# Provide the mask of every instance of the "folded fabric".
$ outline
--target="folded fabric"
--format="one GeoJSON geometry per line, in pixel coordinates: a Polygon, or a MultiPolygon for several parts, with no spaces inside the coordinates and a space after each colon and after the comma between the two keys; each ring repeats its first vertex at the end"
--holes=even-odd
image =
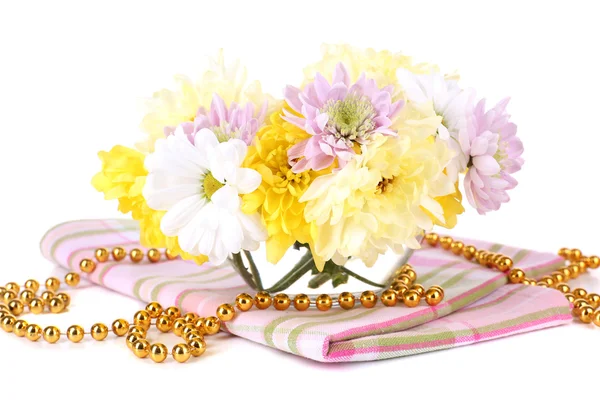
{"type": "MultiPolygon", "coordinates": [[[[562,324],[571,320],[569,303],[559,291],[538,287],[507,284],[506,276],[502,273],[482,267],[439,249],[426,247],[415,252],[410,261],[424,286],[439,285],[445,289],[445,301],[434,307],[424,305],[413,308],[376,306],[370,309],[359,307],[349,310],[333,309],[328,312],[313,310],[299,312],[292,308],[286,311],[272,309],[239,313],[235,319],[223,325],[224,329],[235,335],[291,353],[322,362],[339,362],[384,359],[455,347],[562,324]]],[[[195,312],[201,315],[213,315],[217,306],[233,300],[240,292],[252,292],[234,270],[227,266],[215,267],[208,264],[201,266],[181,260],[133,264],[126,259],[120,262],[110,261],[99,265],[89,278],[92,282],[115,291],[145,301],[159,301],[163,306],[177,305],[187,312],[195,312]]],[[[42,238],[41,249],[46,258],[67,269],[78,270],[79,260],[92,257],[96,248],[121,246],[127,249],[140,247],[138,225],[133,220],[74,220],[53,228],[42,238]]],[[[532,277],[540,276],[557,269],[564,261],[555,255],[476,241],[467,240],[478,248],[499,252],[511,256],[517,265],[532,277]]]]}

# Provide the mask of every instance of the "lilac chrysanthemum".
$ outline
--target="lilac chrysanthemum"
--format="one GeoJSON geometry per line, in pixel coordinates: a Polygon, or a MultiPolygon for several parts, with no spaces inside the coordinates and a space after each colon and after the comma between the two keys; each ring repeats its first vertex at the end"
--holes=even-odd
{"type": "Polygon", "coordinates": [[[336,67],[331,84],[321,74],[317,73],[314,80],[302,90],[288,85],[285,92],[285,99],[290,108],[300,116],[284,109],[284,119],[309,133],[311,137],[293,146],[288,152],[288,157],[295,173],[307,170],[321,170],[327,168],[337,159],[340,167],[344,166],[355,153],[353,148],[357,144],[369,143],[371,135],[378,133],[386,135],[393,135],[397,133],[389,128],[403,104],[402,101],[392,102],[392,87],[379,88],[374,80],[366,78],[364,74],[352,85],[346,67],[340,63],[336,67]]]}
{"type": "Polygon", "coordinates": [[[481,214],[499,209],[502,203],[507,203],[510,199],[507,191],[516,187],[517,182],[511,175],[521,169],[524,161],[521,157],[523,150],[523,145],[520,139],[516,136],[517,126],[509,120],[510,116],[506,110],[509,99],[505,99],[486,112],[485,107],[485,100],[481,100],[475,107],[473,115],[473,128],[467,148],[463,149],[470,157],[469,168],[464,181],[466,195],[470,203],[481,214]]]}
{"type": "Polygon", "coordinates": [[[165,127],[165,132],[166,136],[172,135],[179,126],[190,140],[193,144],[193,138],[197,132],[204,128],[211,130],[221,143],[232,138],[236,138],[241,140],[250,145],[256,133],[263,123],[267,112],[267,102],[264,103],[260,110],[256,113],[254,104],[248,103],[243,106],[233,103],[228,108],[222,98],[218,95],[214,93],[211,105],[210,110],[200,107],[193,121],[184,122],[177,127],[165,127]]]}

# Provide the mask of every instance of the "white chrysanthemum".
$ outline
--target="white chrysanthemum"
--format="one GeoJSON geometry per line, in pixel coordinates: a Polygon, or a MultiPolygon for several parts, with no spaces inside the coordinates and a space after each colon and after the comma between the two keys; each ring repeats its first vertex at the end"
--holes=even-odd
{"type": "Polygon", "coordinates": [[[142,152],[153,152],[155,141],[165,137],[165,128],[174,128],[184,122],[193,121],[201,107],[209,109],[214,95],[217,92],[226,105],[250,103],[254,105],[255,110],[262,110],[266,103],[270,112],[277,106],[276,102],[271,96],[264,94],[258,81],[248,82],[246,70],[239,61],[226,65],[222,49],[214,59],[209,59],[209,69],[196,81],[186,76],[180,75],[175,76],[175,90],[163,89],[153,94],[152,98],[147,100],[145,106],[145,114],[140,127],[147,135],[146,139],[136,145],[142,152]]]}
{"type": "Polygon", "coordinates": [[[157,141],[155,152],[147,156],[145,163],[148,174],[143,194],[149,206],[153,209],[167,212],[161,220],[161,229],[166,236],[177,237],[181,248],[192,255],[207,255],[211,263],[217,265],[222,264],[231,253],[237,253],[241,250],[257,250],[260,241],[266,240],[266,233],[257,214],[251,215],[244,214],[241,210],[240,194],[250,193],[257,189],[262,179],[259,173],[251,169],[240,167],[247,153],[247,145],[239,139],[231,139],[220,144],[214,133],[208,129],[201,129],[190,141],[182,129],[178,129],[175,134],[157,141]]]}
{"type": "Polygon", "coordinates": [[[438,128],[438,137],[447,142],[448,146],[456,155],[447,168],[447,173],[455,182],[458,178],[458,174],[466,170],[468,160],[462,149],[461,141],[468,140],[468,125],[472,116],[474,101],[473,91],[467,90],[461,90],[455,79],[448,79],[438,73],[423,75],[418,75],[404,69],[397,71],[398,81],[402,88],[405,97],[412,106],[426,113],[425,110],[433,108],[435,114],[443,118],[438,128]]]}
{"type": "Polygon", "coordinates": [[[420,247],[415,237],[424,230],[430,230],[433,226],[433,218],[444,222],[444,210],[436,198],[454,193],[455,187],[444,171],[452,156],[444,142],[403,135],[396,137],[379,136],[370,144],[362,147],[362,153],[350,161],[342,170],[316,178],[299,201],[306,202],[305,219],[316,224],[318,230],[315,246],[316,253],[325,260],[331,259],[336,253],[344,257],[357,257],[371,267],[378,257],[389,249],[401,254],[405,246],[416,248],[420,247]]]}

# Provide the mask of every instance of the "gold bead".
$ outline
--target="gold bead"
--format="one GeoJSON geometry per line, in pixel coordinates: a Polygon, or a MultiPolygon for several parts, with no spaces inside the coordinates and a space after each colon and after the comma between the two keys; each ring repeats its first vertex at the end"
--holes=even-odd
{"type": "Polygon", "coordinates": [[[5,290],[14,292],[18,294],[20,291],[20,287],[18,284],[14,282],[10,282],[5,285],[5,290]]]}
{"type": "Polygon", "coordinates": [[[393,283],[396,283],[406,285],[411,285],[413,280],[411,279],[409,275],[402,273],[404,274],[401,274],[394,279],[393,283]]]}
{"type": "Polygon", "coordinates": [[[509,272],[508,277],[510,282],[514,284],[522,283],[525,278],[525,274],[523,270],[519,269],[513,269],[509,272]]]}
{"type": "Polygon", "coordinates": [[[107,249],[105,248],[99,248],[95,250],[94,254],[97,261],[101,263],[107,262],[109,258],[109,253],[107,249]]]}
{"type": "Polygon", "coordinates": [[[514,264],[512,259],[508,257],[504,256],[502,256],[498,262],[497,267],[500,271],[505,272],[512,268],[514,264]]]}
{"type": "Polygon", "coordinates": [[[439,240],[439,242],[441,246],[444,250],[449,250],[453,241],[454,240],[450,237],[441,237],[439,240]]]}
{"type": "Polygon", "coordinates": [[[526,285],[535,286],[537,286],[537,282],[534,280],[529,278],[525,278],[522,283],[526,285]]]}
{"type": "Polygon", "coordinates": [[[126,320],[122,319],[116,319],[112,324],[112,330],[115,335],[119,336],[123,336],[127,333],[129,328],[129,324],[126,320]]]}
{"type": "Polygon", "coordinates": [[[556,286],[556,289],[565,294],[570,292],[570,288],[567,284],[563,283],[561,283],[556,286]]]}
{"type": "Polygon", "coordinates": [[[422,297],[424,296],[426,291],[424,287],[420,284],[415,284],[409,289],[415,290],[418,292],[420,297],[422,297]]]}
{"type": "Polygon", "coordinates": [[[236,307],[241,311],[247,311],[251,309],[254,303],[253,298],[252,296],[246,293],[242,293],[236,296],[236,307]]]}
{"type": "Polygon", "coordinates": [[[155,263],[159,262],[161,257],[161,253],[159,250],[155,249],[151,249],[147,251],[147,256],[150,261],[150,262],[155,263]]]}
{"type": "Polygon", "coordinates": [[[62,292],[57,294],[56,295],[55,297],[60,299],[63,301],[64,305],[65,309],[66,308],[70,305],[71,301],[69,294],[63,293],[62,292]]]}
{"type": "Polygon", "coordinates": [[[76,273],[72,272],[71,272],[65,275],[65,281],[68,286],[72,287],[76,287],[80,282],[80,275],[76,273]]]}
{"type": "Polygon", "coordinates": [[[570,249],[566,248],[562,248],[558,251],[558,255],[561,257],[568,259],[568,258],[570,254],[570,249]]]}
{"type": "Polygon", "coordinates": [[[158,343],[154,344],[152,344],[150,348],[150,357],[153,361],[157,363],[161,363],[166,360],[166,359],[168,355],[168,350],[167,348],[164,344],[158,343]]]}
{"type": "Polygon", "coordinates": [[[105,325],[101,323],[95,323],[91,328],[91,337],[97,341],[101,341],[105,339],[107,337],[108,333],[108,327],[105,325]]]}
{"type": "Polygon", "coordinates": [[[600,310],[596,310],[593,315],[592,320],[592,321],[596,326],[600,327],[600,310]]]}
{"type": "Polygon", "coordinates": [[[438,235],[435,233],[429,233],[425,235],[425,239],[429,245],[433,247],[437,246],[437,245],[439,241],[439,235],[438,235]]]}
{"type": "Polygon", "coordinates": [[[435,306],[439,304],[444,298],[444,293],[441,289],[436,287],[432,287],[427,290],[425,294],[425,299],[427,304],[431,306],[435,306]]]}
{"type": "Polygon", "coordinates": [[[188,343],[193,340],[199,338],[203,339],[204,336],[193,326],[193,329],[182,335],[186,342],[188,342],[188,343]]]}
{"type": "Polygon", "coordinates": [[[54,292],[50,291],[45,291],[41,294],[41,298],[44,303],[45,304],[49,303],[50,300],[55,296],[54,292]]]}
{"type": "Polygon", "coordinates": [[[579,318],[581,322],[588,324],[592,322],[593,315],[594,313],[594,309],[590,306],[583,306],[579,311],[579,318]]]}
{"type": "Polygon", "coordinates": [[[11,313],[15,316],[18,316],[22,314],[24,310],[24,306],[22,301],[17,299],[13,299],[15,300],[11,300],[8,304],[8,308],[11,313]]]}
{"type": "Polygon", "coordinates": [[[150,327],[151,323],[151,318],[148,312],[144,310],[140,310],[134,314],[133,320],[133,324],[141,326],[147,329],[150,327]]]}
{"type": "Polygon", "coordinates": [[[25,335],[28,324],[26,321],[22,320],[16,320],[16,321],[13,328],[13,332],[16,336],[20,337],[24,337],[25,335]]]}
{"type": "Polygon", "coordinates": [[[579,261],[582,256],[582,254],[581,250],[577,249],[571,249],[569,255],[569,260],[572,261],[579,261]]]}
{"type": "Polygon", "coordinates": [[[146,312],[147,311],[151,318],[157,318],[162,314],[163,310],[162,306],[157,302],[150,302],[145,308],[146,312]]]}
{"type": "Polygon", "coordinates": [[[194,323],[199,333],[202,334],[206,333],[206,330],[204,325],[205,321],[205,318],[199,317],[194,323]]]}
{"type": "Polygon", "coordinates": [[[150,349],[150,345],[148,341],[144,339],[138,339],[133,345],[132,350],[135,355],[139,358],[145,358],[149,355],[150,349]]]}
{"type": "Polygon", "coordinates": [[[576,279],[581,273],[582,272],[580,267],[576,264],[571,264],[569,267],[569,268],[571,272],[571,277],[572,279],[576,279]]]}
{"type": "Polygon", "coordinates": [[[366,308],[372,308],[376,305],[377,301],[377,296],[374,292],[369,290],[370,291],[365,291],[361,294],[360,299],[361,305],[366,308]]]}
{"type": "Polygon", "coordinates": [[[385,306],[390,307],[394,306],[397,304],[398,298],[397,294],[394,290],[390,289],[385,289],[381,294],[381,301],[385,306]]]}
{"type": "Polygon", "coordinates": [[[25,288],[31,290],[34,294],[38,291],[40,286],[38,282],[36,280],[30,279],[26,281],[24,285],[25,288]]]}
{"type": "Polygon", "coordinates": [[[206,348],[206,344],[204,340],[200,338],[196,338],[188,342],[188,344],[191,354],[195,357],[197,357],[201,355],[205,352],[206,348]]]}
{"type": "Polygon", "coordinates": [[[145,339],[143,335],[137,332],[132,332],[134,333],[128,333],[126,337],[126,343],[128,348],[133,351],[133,346],[138,340],[143,339],[145,339]]]}
{"type": "Polygon", "coordinates": [[[565,277],[565,282],[572,278],[572,274],[571,270],[567,267],[565,267],[560,269],[559,268],[559,272],[565,277]]]}
{"type": "Polygon", "coordinates": [[[403,294],[407,289],[408,291],[408,286],[404,284],[400,283],[393,283],[390,288],[400,294],[403,294]]]}
{"type": "Polygon", "coordinates": [[[408,276],[413,282],[416,281],[417,277],[417,275],[415,271],[411,269],[404,271],[404,274],[408,276]]]}
{"type": "Polygon", "coordinates": [[[25,336],[29,341],[35,342],[39,340],[42,335],[42,331],[41,327],[35,324],[30,324],[27,328],[25,336]]]}
{"type": "Polygon", "coordinates": [[[198,332],[194,324],[192,323],[186,323],[186,324],[182,330],[181,332],[182,332],[181,336],[185,339],[188,334],[193,333],[198,334],[198,332]]]}
{"type": "Polygon", "coordinates": [[[188,313],[187,313],[182,317],[186,323],[193,323],[198,317],[198,315],[192,312],[188,313]]]}
{"type": "Polygon", "coordinates": [[[137,263],[143,260],[144,254],[140,249],[132,249],[130,252],[130,258],[132,262],[137,263]]]}
{"type": "Polygon", "coordinates": [[[321,294],[316,298],[315,303],[316,306],[318,310],[322,311],[326,311],[332,308],[333,302],[331,298],[328,294],[321,294]]]}
{"type": "Polygon", "coordinates": [[[556,284],[560,284],[564,282],[565,280],[565,279],[564,275],[559,272],[554,272],[550,275],[552,278],[556,283],[556,284]]]}
{"type": "Polygon", "coordinates": [[[82,327],[77,325],[73,325],[67,329],[67,336],[70,341],[74,343],[78,343],[82,341],[84,337],[84,331],[82,327]]]}
{"type": "Polygon", "coordinates": [[[600,267],[600,257],[596,256],[590,256],[588,259],[589,268],[596,269],[599,267],[600,267]]]}
{"type": "Polygon", "coordinates": [[[266,309],[270,307],[272,303],[272,299],[270,295],[266,292],[263,291],[259,292],[255,295],[255,304],[258,309],[262,310],[266,309]]]}
{"type": "Polygon", "coordinates": [[[538,283],[537,281],[537,286],[542,287],[548,288],[550,287],[546,282],[540,281],[538,283]]]}
{"type": "Polygon", "coordinates": [[[412,308],[418,306],[421,299],[421,297],[417,291],[412,289],[410,289],[403,293],[403,301],[405,305],[412,308]]]}
{"type": "Polygon", "coordinates": [[[124,248],[120,247],[117,247],[112,250],[112,254],[113,258],[115,261],[119,261],[123,260],[126,256],[127,254],[124,248]]]}
{"type": "Polygon", "coordinates": [[[565,297],[572,305],[576,299],[576,297],[571,293],[567,293],[566,292],[565,297]]]}
{"type": "Polygon", "coordinates": [[[58,290],[60,286],[60,282],[58,278],[54,277],[53,277],[46,279],[45,285],[46,289],[54,292],[58,290]]]}
{"type": "Polygon", "coordinates": [[[182,335],[182,331],[185,326],[188,323],[182,318],[178,318],[173,321],[172,329],[173,333],[177,336],[181,336],[182,335]]]}
{"type": "Polygon", "coordinates": [[[51,326],[47,327],[43,330],[43,337],[46,342],[53,344],[59,341],[60,337],[60,331],[57,327],[51,326]]]}
{"type": "Polygon", "coordinates": [[[273,305],[275,309],[280,311],[287,310],[291,304],[291,300],[290,300],[289,296],[283,293],[277,293],[273,298],[273,305]]]}
{"type": "Polygon", "coordinates": [[[342,309],[348,310],[353,308],[355,305],[355,298],[353,294],[349,292],[342,292],[338,297],[338,303],[342,309]]]}
{"type": "Polygon", "coordinates": [[[96,268],[96,264],[93,260],[89,259],[84,259],[80,261],[79,267],[81,271],[88,274],[93,272],[96,268]]]}
{"type": "Polygon", "coordinates": [[[175,360],[180,363],[183,363],[189,360],[191,353],[189,348],[187,344],[178,344],[173,347],[172,351],[172,355],[175,360]]]}
{"type": "Polygon", "coordinates": [[[14,326],[16,322],[16,320],[14,316],[10,315],[3,317],[0,323],[1,326],[4,331],[9,333],[13,332],[14,326]]]}
{"type": "Polygon", "coordinates": [[[59,297],[54,297],[48,302],[48,306],[51,312],[56,314],[61,312],[65,309],[65,305],[62,299],[58,298],[59,297]]]}
{"type": "Polygon", "coordinates": [[[584,307],[590,306],[589,305],[588,300],[580,298],[576,298],[576,299],[573,303],[573,311],[572,309],[573,315],[579,316],[580,310],[584,307]]]}
{"type": "Polygon", "coordinates": [[[465,246],[463,250],[463,256],[468,260],[469,260],[473,259],[477,250],[474,246],[470,245],[466,246],[465,246]]]}
{"type": "Polygon", "coordinates": [[[217,317],[211,316],[204,319],[204,328],[205,332],[209,335],[213,335],[219,332],[221,324],[221,322],[217,317]]]}
{"type": "Polygon", "coordinates": [[[595,293],[590,293],[586,297],[590,304],[593,308],[598,308],[600,305],[600,295],[599,295],[595,293]]]}
{"type": "Polygon", "coordinates": [[[576,298],[580,299],[584,299],[586,298],[588,293],[587,292],[585,289],[581,288],[577,288],[573,290],[573,294],[574,294],[576,298]]]}
{"type": "Polygon", "coordinates": [[[144,338],[146,338],[147,334],[147,330],[144,328],[140,326],[135,325],[130,327],[128,331],[128,335],[130,333],[139,333],[144,338]]]}
{"type": "Polygon", "coordinates": [[[179,308],[178,307],[170,306],[172,307],[168,307],[164,312],[164,314],[170,318],[172,320],[174,320],[180,317],[181,316],[181,312],[179,308]]]}
{"type": "Polygon", "coordinates": [[[458,255],[462,254],[464,247],[465,247],[463,242],[458,241],[454,241],[456,242],[452,242],[450,248],[453,254],[458,255]]]}
{"type": "Polygon", "coordinates": [[[173,322],[169,317],[165,315],[161,315],[156,321],[156,326],[159,331],[165,333],[169,332],[172,328],[173,324],[173,322]]]}
{"type": "Polygon", "coordinates": [[[3,301],[7,304],[11,301],[15,299],[16,299],[17,295],[14,291],[8,290],[6,290],[3,295],[3,301]]]}
{"type": "Polygon", "coordinates": [[[544,276],[538,281],[538,285],[540,285],[540,283],[544,283],[549,287],[553,287],[555,284],[556,283],[552,277],[548,276],[544,276]]]}
{"type": "Polygon", "coordinates": [[[176,253],[172,250],[169,249],[165,250],[165,255],[168,260],[174,260],[178,257],[176,253]]]}

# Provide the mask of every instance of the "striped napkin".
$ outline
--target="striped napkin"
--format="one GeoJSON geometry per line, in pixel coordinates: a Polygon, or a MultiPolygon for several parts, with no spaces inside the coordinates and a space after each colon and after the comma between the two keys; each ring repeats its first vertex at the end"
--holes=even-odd
{"type": "MultiPolygon", "coordinates": [[[[450,348],[563,324],[571,320],[569,303],[558,291],[537,287],[508,284],[504,274],[481,267],[437,248],[424,248],[413,255],[410,262],[419,276],[419,282],[426,287],[436,284],[443,287],[446,295],[444,301],[434,308],[425,305],[414,308],[377,306],[371,309],[356,307],[350,310],[333,309],[327,313],[316,310],[298,312],[292,308],[286,311],[269,310],[241,313],[232,321],[224,325],[224,329],[232,334],[287,352],[322,362],[364,361],[397,357],[450,348]]],[[[89,278],[94,283],[145,302],[158,300],[163,306],[176,305],[186,311],[211,316],[218,305],[232,301],[239,292],[253,293],[230,267],[199,266],[182,260],[135,264],[125,261],[102,263],[89,278]]],[[[127,249],[139,247],[137,222],[127,220],[83,220],[64,223],[51,229],[42,239],[41,248],[43,255],[54,263],[71,270],[78,270],[79,260],[92,257],[96,248],[121,246],[127,249]]],[[[518,266],[533,277],[544,275],[562,265],[562,260],[555,255],[469,240],[476,247],[506,254],[512,257],[518,266]]]]}

